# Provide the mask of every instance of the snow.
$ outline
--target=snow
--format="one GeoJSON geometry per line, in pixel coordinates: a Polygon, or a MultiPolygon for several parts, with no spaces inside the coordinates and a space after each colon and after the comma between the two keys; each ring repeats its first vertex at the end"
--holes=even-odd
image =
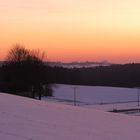
{"type": "Polygon", "coordinates": [[[76,88],[76,94],[77,100],[83,102],[93,104],[104,103],[108,103],[117,102],[115,103],[121,102],[136,101],[137,99],[137,89],[131,88],[123,88],[109,87],[91,86],[79,86],[65,85],[61,85],[57,84],[59,85],[54,86],[53,91],[54,89],[54,96],[55,98],[64,99],[73,100],[74,92],[74,88],[76,88]]]}
{"type": "Polygon", "coordinates": [[[139,134],[140,127],[140,117],[134,116],[127,116],[127,115],[111,113],[94,109],[68,105],[57,103],[40,101],[22,97],[6,94],[0,93],[0,140],[59,140],[132,140],[132,139],[136,140],[140,140],[140,132],[139,134]]]}
{"type": "Polygon", "coordinates": [[[76,104],[79,106],[94,108],[98,109],[103,110],[109,111],[115,109],[124,109],[137,108],[138,106],[138,89],[134,88],[126,88],[110,87],[92,86],[78,86],[66,85],[58,84],[53,87],[54,94],[54,97],[48,98],[50,97],[44,97],[43,100],[51,101],[60,102],[67,104],[73,105],[74,103],[74,88],[77,88],[75,89],[76,99],[76,104]]]}

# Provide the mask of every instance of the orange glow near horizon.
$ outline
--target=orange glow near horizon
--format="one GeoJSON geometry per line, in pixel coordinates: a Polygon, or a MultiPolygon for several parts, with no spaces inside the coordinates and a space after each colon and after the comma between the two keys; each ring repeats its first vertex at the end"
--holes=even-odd
{"type": "Polygon", "coordinates": [[[1,2],[0,9],[0,24],[1,22],[0,31],[0,58],[2,61],[5,57],[7,52],[14,44],[18,43],[30,49],[39,49],[45,52],[48,60],[57,61],[100,61],[107,60],[111,62],[120,63],[136,62],[140,62],[140,17],[139,19],[140,11],[140,7],[139,9],[140,1],[138,0],[117,0],[119,1],[111,0],[85,0],[87,1],[79,0],[39,0],[6,0],[1,2]]]}

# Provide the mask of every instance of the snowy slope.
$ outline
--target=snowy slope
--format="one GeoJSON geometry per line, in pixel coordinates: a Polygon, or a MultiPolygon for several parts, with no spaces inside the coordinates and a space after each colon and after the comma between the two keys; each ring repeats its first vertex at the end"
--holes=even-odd
{"type": "Polygon", "coordinates": [[[112,87],[94,86],[81,86],[75,85],[77,86],[68,85],[58,84],[53,88],[54,92],[54,97],[61,99],[66,99],[73,100],[74,90],[74,86],[76,89],[76,93],[77,101],[86,102],[91,104],[102,103],[100,102],[105,103],[119,102],[132,101],[137,101],[137,89],[133,88],[124,88],[112,87]]]}
{"type": "Polygon", "coordinates": [[[26,98],[5,94],[0,93],[0,140],[133,140],[140,140],[140,132],[139,134],[140,126],[140,117],[129,116],[123,115],[104,112],[91,109],[69,106],[62,104],[55,103],[49,102],[43,102],[26,98]]]}
{"type": "MultiPolygon", "coordinates": [[[[74,88],[76,88],[75,92],[76,94],[76,105],[79,106],[97,109],[106,111],[110,111],[116,109],[125,109],[140,108],[140,106],[138,106],[138,100],[140,105],[140,88],[139,90],[136,88],[128,88],[112,87],[94,86],[80,86],[76,85],[76,86],[71,85],[55,84],[57,85],[53,86],[53,91],[54,97],[43,97],[43,101],[44,100],[56,102],[60,102],[65,104],[72,105],[74,104],[74,88]],[[139,100],[138,97],[138,92],[139,94],[139,100]]],[[[129,115],[140,115],[140,113],[134,112],[129,115]]]]}

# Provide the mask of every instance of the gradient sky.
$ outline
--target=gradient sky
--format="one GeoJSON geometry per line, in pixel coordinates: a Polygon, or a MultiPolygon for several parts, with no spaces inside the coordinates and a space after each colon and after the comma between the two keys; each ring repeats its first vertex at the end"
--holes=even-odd
{"type": "Polygon", "coordinates": [[[140,0],[0,0],[0,59],[4,59],[7,52],[14,44],[18,43],[23,45],[27,48],[33,49],[39,49],[46,52],[47,59],[57,61],[98,61],[107,60],[111,62],[119,63],[134,62],[140,62],[140,0]]]}

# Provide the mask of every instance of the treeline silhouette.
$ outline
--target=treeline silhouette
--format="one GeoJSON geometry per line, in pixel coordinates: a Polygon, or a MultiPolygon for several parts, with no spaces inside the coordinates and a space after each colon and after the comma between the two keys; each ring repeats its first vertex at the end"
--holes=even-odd
{"type": "Polygon", "coordinates": [[[122,65],[117,65],[105,66],[101,66],[93,68],[71,68],[53,67],[48,67],[47,70],[46,75],[47,73],[47,79],[48,79],[50,83],[72,84],[75,85],[82,85],[101,86],[105,86],[124,87],[140,87],[140,64],[126,64],[122,65]]]}
{"type": "MultiPolygon", "coordinates": [[[[1,91],[10,92],[16,92],[14,91],[24,92],[31,91],[32,86],[30,83],[34,84],[34,89],[37,93],[39,89],[40,91],[40,83],[45,85],[58,84],[63,84],[80,85],[99,86],[103,86],[124,87],[131,87],[129,88],[136,87],[140,87],[140,64],[131,64],[119,65],[103,66],[92,68],[70,68],[56,67],[52,67],[47,65],[43,65],[43,67],[38,68],[38,65],[31,66],[30,63],[24,65],[20,68],[19,64],[15,67],[18,67],[18,71],[14,71],[13,65],[7,67],[7,66],[3,65],[0,69],[0,89],[1,91]],[[14,77],[15,73],[18,75],[16,80],[13,82],[13,80],[8,78],[14,77]],[[5,74],[6,72],[6,78],[5,76],[4,78],[5,74]]],[[[52,92],[51,86],[49,87],[47,86],[45,87],[48,92],[48,94],[52,92]]],[[[32,95],[33,97],[36,95],[32,95]]]]}
{"type": "MultiPolygon", "coordinates": [[[[43,74],[38,71],[42,71],[42,70],[41,70],[37,68],[39,66],[30,67],[30,64],[28,64],[30,68],[30,72],[23,64],[23,68],[17,68],[21,71],[15,71],[17,75],[19,75],[16,80],[20,82],[14,86],[15,83],[12,81],[10,84],[8,77],[9,75],[13,76],[14,76],[14,74],[12,70],[11,72],[12,66],[10,66],[11,68],[5,68],[8,66],[2,66],[0,69],[0,90],[3,91],[9,91],[7,92],[16,91],[26,91],[29,89],[28,85],[30,85],[29,82],[34,83],[35,87],[39,87],[38,83],[40,83],[40,80],[46,81],[43,83],[46,84],[50,85],[55,83],[60,84],[84,85],[97,86],[104,86],[125,87],[140,87],[140,64],[129,64],[121,65],[103,66],[92,68],[69,68],[57,67],[43,66],[43,69],[43,74]],[[2,77],[6,74],[3,73],[7,73],[8,75],[7,77],[2,77]],[[25,72],[26,74],[28,73],[30,75],[26,76],[25,77],[25,72]],[[35,71],[31,70],[35,69],[35,71]],[[39,73],[41,74],[40,76],[39,73]]],[[[20,66],[15,66],[18,67],[20,66]]]]}

